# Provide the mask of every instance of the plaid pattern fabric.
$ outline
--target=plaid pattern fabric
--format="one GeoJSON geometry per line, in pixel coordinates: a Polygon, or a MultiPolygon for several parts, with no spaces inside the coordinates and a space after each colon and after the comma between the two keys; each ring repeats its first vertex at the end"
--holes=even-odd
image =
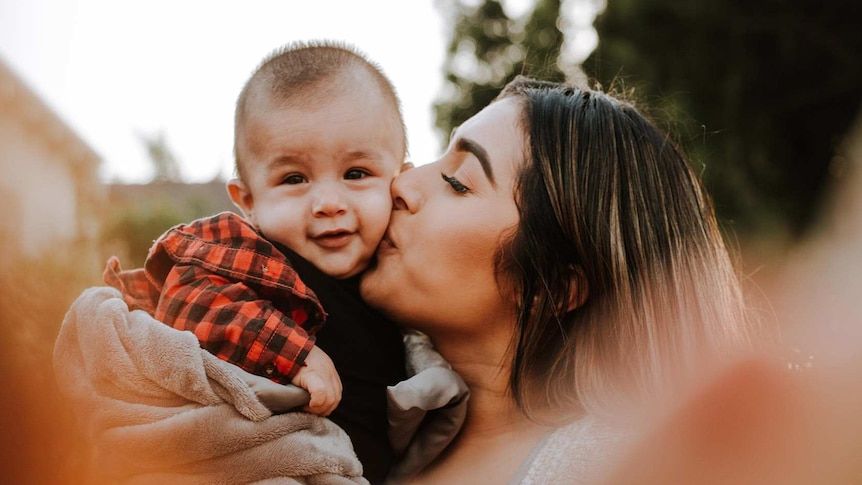
{"type": "Polygon", "coordinates": [[[267,377],[279,383],[288,383],[298,370],[314,343],[314,334],[324,322],[326,315],[316,295],[301,280],[285,256],[266,240],[246,221],[236,214],[226,212],[172,228],[158,239],[151,248],[144,268],[124,271],[115,256],[108,261],[104,274],[105,282],[121,291],[129,308],[145,310],[159,320],[178,329],[192,331],[205,349],[222,359],[240,366],[249,372],[267,377]]]}

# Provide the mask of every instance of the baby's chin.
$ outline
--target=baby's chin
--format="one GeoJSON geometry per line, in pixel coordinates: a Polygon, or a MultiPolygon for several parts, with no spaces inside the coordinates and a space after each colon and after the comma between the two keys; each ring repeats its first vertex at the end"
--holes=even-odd
{"type": "Polygon", "coordinates": [[[352,278],[360,274],[368,268],[369,268],[370,258],[363,258],[362,260],[349,262],[329,261],[322,261],[318,264],[316,261],[311,261],[316,267],[324,273],[333,278],[341,280],[352,278]]]}

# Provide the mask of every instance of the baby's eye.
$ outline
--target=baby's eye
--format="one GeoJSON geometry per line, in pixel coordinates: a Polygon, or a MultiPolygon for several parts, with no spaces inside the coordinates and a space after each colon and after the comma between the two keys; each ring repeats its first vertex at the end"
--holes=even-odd
{"type": "Polygon", "coordinates": [[[290,185],[300,184],[306,182],[306,178],[304,176],[297,174],[291,174],[284,178],[283,183],[290,185]]]}
{"type": "Polygon", "coordinates": [[[364,178],[370,175],[367,171],[360,169],[351,169],[346,172],[344,176],[345,180],[356,180],[364,178]]]}

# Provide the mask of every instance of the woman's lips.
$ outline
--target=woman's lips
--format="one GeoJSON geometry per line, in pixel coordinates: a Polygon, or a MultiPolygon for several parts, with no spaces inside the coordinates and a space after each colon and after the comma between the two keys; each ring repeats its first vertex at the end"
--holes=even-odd
{"type": "Polygon", "coordinates": [[[391,238],[388,232],[387,232],[382,239],[378,247],[378,254],[393,250],[398,247],[393,243],[391,238]]]}

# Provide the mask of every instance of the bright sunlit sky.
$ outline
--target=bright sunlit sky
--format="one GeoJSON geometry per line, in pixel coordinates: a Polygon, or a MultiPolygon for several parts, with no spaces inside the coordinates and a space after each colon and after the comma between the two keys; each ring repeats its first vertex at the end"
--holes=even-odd
{"type": "MultiPolygon", "coordinates": [[[[0,0],[0,57],[102,158],[101,177],[104,181],[147,182],[153,174],[140,134],[152,136],[162,132],[187,182],[200,182],[231,175],[234,102],[243,84],[262,58],[274,49],[295,40],[334,39],[352,43],[380,64],[392,81],[402,99],[412,161],[420,165],[437,157],[441,145],[434,128],[432,105],[442,89],[442,70],[450,28],[433,0],[251,0],[244,2],[218,2],[198,0],[0,0]]],[[[531,7],[533,0],[505,0],[504,5],[510,15],[520,15],[531,7]]]]}

